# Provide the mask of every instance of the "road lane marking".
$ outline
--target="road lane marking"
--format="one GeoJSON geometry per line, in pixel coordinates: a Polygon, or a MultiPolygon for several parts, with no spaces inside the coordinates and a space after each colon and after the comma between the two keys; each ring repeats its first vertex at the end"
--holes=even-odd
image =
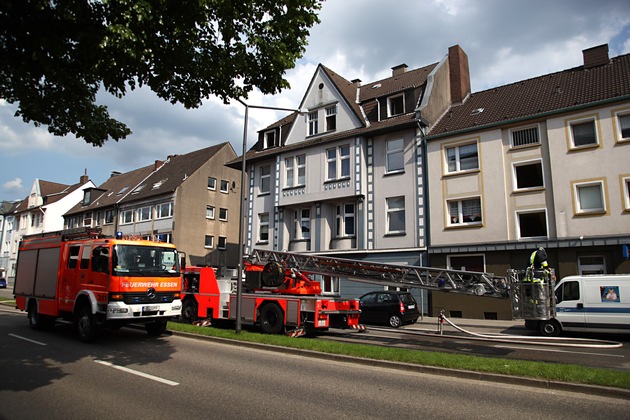
{"type": "Polygon", "coordinates": [[[95,362],[100,364],[106,366],[139,376],[172,386],[176,386],[180,384],[179,383],[162,378],[141,372],[121,366],[116,365],[106,361],[100,360],[94,360],[95,362]]]}
{"type": "Polygon", "coordinates": [[[547,352],[570,353],[574,354],[587,355],[602,356],[611,357],[624,358],[624,355],[619,355],[600,353],[583,352],[571,351],[555,349],[550,349],[538,347],[513,346],[502,345],[497,345],[493,347],[499,348],[503,348],[515,350],[530,350],[547,352]]]}
{"type": "Polygon", "coordinates": [[[47,344],[33,340],[17,335],[10,333],[8,335],[13,337],[16,338],[26,341],[42,346],[46,346],[47,344]]]}

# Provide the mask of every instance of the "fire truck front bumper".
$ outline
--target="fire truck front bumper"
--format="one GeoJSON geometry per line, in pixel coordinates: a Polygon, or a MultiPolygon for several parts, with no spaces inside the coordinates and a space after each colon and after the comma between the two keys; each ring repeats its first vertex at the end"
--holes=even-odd
{"type": "Polygon", "coordinates": [[[173,317],[181,315],[181,311],[182,305],[181,300],[177,299],[169,303],[128,304],[121,302],[110,302],[107,306],[107,320],[151,319],[152,318],[173,317]]]}

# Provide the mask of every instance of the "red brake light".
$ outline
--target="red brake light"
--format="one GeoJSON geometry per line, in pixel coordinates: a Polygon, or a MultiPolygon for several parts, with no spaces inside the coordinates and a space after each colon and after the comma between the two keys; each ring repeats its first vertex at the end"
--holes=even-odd
{"type": "Polygon", "coordinates": [[[400,305],[400,311],[401,313],[405,312],[405,306],[403,302],[401,300],[400,305]]]}

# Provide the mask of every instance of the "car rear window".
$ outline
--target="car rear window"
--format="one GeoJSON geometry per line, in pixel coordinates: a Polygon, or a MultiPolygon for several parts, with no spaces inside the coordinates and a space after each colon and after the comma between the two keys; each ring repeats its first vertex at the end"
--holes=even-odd
{"type": "Polygon", "coordinates": [[[416,302],[414,298],[411,294],[401,294],[400,297],[401,301],[406,304],[415,304],[416,302]]]}

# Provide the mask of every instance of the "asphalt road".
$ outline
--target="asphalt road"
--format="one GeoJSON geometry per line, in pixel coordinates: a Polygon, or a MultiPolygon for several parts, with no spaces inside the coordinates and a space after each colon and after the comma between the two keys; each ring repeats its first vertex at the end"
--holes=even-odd
{"type": "Polygon", "coordinates": [[[0,419],[68,419],[94,417],[101,419],[154,418],[281,419],[285,418],[318,419],[377,419],[401,417],[444,419],[493,419],[500,418],[523,419],[593,419],[628,418],[630,401],[505,384],[477,381],[286,354],[176,336],[150,337],[141,330],[125,328],[118,331],[103,330],[97,343],[89,345],[79,342],[69,325],[57,325],[53,331],[32,331],[24,316],[0,311],[0,419]]]}

